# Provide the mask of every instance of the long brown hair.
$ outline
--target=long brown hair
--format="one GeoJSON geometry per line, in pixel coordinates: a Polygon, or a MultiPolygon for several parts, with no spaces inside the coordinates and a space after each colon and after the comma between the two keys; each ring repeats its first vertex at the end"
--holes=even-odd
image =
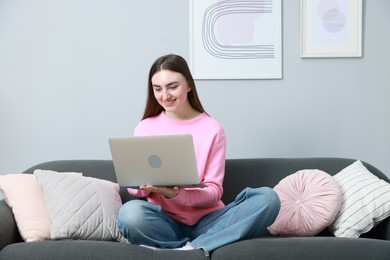
{"type": "Polygon", "coordinates": [[[162,106],[158,103],[154,96],[153,88],[152,83],[152,78],[154,74],[161,70],[170,70],[182,74],[185,78],[189,87],[192,89],[188,94],[188,99],[192,107],[196,110],[202,113],[205,111],[202,105],[198,96],[194,80],[191,73],[187,63],[184,58],[178,55],[173,54],[169,54],[161,57],[156,60],[151,67],[149,74],[148,81],[147,101],[146,104],[144,114],[142,119],[155,116],[159,114],[164,110],[162,106]]]}

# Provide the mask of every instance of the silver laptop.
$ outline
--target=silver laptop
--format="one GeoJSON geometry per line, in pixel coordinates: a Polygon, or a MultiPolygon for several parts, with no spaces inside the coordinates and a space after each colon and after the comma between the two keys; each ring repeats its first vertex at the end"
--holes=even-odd
{"type": "Polygon", "coordinates": [[[114,137],[109,138],[109,142],[118,184],[127,187],[137,187],[148,184],[156,186],[200,187],[205,186],[199,180],[195,154],[192,135],[163,135],[159,136],[114,137]]]}

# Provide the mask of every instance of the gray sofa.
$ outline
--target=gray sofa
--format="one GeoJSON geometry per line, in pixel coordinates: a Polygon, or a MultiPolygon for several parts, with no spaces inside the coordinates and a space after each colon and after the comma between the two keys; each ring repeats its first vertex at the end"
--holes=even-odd
{"type": "MultiPolygon", "coordinates": [[[[165,259],[169,260],[180,259],[224,259],[327,259],[366,259],[390,259],[390,226],[388,218],[362,237],[358,238],[335,238],[327,229],[314,237],[292,237],[288,238],[274,237],[265,237],[242,241],[224,246],[214,251],[207,257],[202,250],[181,251],[177,250],[156,250],[117,242],[103,241],[73,240],[46,241],[40,242],[22,242],[11,211],[3,199],[0,203],[0,259],[38,259],[70,259],[75,260],[80,259],[165,259]]],[[[244,187],[257,187],[264,186],[273,187],[283,178],[299,170],[306,169],[319,169],[333,175],[354,162],[354,159],[332,158],[296,158],[292,159],[282,158],[268,158],[266,159],[227,159],[226,164],[226,174],[224,182],[224,192],[223,201],[228,204],[244,187]]],[[[56,161],[39,164],[27,170],[26,173],[31,173],[36,169],[45,169],[59,171],[72,171],[83,172],[83,175],[116,181],[112,161],[106,160],[70,160],[68,161],[56,161]]],[[[380,178],[390,182],[386,175],[370,164],[364,163],[369,170],[380,178]]],[[[132,199],[127,193],[125,188],[121,188],[122,202],[132,199]]]]}

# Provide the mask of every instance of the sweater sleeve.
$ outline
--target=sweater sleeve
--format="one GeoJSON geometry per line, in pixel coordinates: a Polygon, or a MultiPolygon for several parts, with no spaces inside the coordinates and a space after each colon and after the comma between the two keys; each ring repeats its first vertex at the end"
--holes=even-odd
{"type": "Polygon", "coordinates": [[[170,200],[177,204],[185,206],[194,207],[207,207],[212,206],[220,202],[223,193],[223,189],[222,185],[224,176],[225,169],[226,147],[226,143],[225,136],[222,129],[215,137],[211,145],[207,160],[205,164],[203,177],[202,182],[207,185],[207,187],[201,188],[184,188],[180,189],[180,193],[175,197],[170,200]]]}

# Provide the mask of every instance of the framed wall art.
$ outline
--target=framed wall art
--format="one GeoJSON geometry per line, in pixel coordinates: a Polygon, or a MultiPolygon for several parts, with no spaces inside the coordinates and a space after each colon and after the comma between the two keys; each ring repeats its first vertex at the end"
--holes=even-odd
{"type": "Polygon", "coordinates": [[[282,77],[282,4],[280,0],[190,0],[190,66],[195,79],[277,79],[282,77]]]}
{"type": "Polygon", "coordinates": [[[362,57],[362,0],[301,0],[301,58],[327,57],[362,57]]]}

